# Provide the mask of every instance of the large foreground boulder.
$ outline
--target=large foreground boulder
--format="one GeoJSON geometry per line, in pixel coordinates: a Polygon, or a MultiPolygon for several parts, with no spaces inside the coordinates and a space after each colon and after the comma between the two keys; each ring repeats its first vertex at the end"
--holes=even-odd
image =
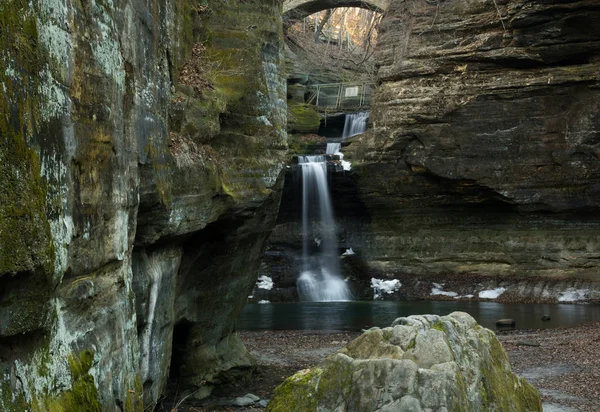
{"type": "Polygon", "coordinates": [[[480,326],[469,314],[455,312],[447,316],[422,315],[396,319],[391,327],[370,329],[339,352],[312,369],[301,370],[277,388],[267,410],[271,412],[310,411],[415,411],[521,411],[533,412],[542,410],[540,396],[534,387],[511,372],[507,355],[493,332],[480,326]]]}

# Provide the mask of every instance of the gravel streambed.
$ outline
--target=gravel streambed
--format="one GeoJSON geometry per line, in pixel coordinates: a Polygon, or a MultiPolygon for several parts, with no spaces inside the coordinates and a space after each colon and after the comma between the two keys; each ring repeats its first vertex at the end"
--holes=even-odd
{"type": "Polygon", "coordinates": [[[565,411],[600,412],[600,322],[576,327],[538,330],[523,330],[499,333],[498,337],[507,351],[513,371],[524,377],[540,390],[544,404],[544,411],[553,412],[565,411]]]}

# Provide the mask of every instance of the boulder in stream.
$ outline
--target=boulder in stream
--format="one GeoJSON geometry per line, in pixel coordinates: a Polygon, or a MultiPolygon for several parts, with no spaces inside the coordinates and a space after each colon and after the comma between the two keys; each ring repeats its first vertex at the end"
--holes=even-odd
{"type": "Polygon", "coordinates": [[[540,395],[532,385],[511,372],[507,355],[493,332],[480,326],[470,315],[462,312],[455,312],[447,316],[421,315],[396,319],[390,328],[371,328],[340,351],[313,368],[297,372],[277,388],[267,410],[272,412],[311,411],[389,411],[542,411],[540,395]]]}

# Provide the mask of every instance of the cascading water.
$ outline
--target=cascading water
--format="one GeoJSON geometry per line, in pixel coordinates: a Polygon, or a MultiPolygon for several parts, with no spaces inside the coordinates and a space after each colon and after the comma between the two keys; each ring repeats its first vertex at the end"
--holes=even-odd
{"type": "Polygon", "coordinates": [[[326,154],[329,155],[333,155],[339,153],[340,153],[341,145],[341,143],[327,143],[326,150],[326,154]]]}
{"type": "Polygon", "coordinates": [[[327,143],[326,152],[327,155],[334,155],[338,156],[338,157],[343,169],[347,171],[351,170],[351,166],[350,162],[346,161],[344,161],[344,154],[340,152],[341,148],[341,143],[327,143]]]}
{"type": "Polygon", "coordinates": [[[358,134],[363,133],[367,130],[367,124],[369,117],[369,111],[363,111],[358,113],[346,114],[343,134],[341,138],[346,138],[351,137],[358,134]]]}
{"type": "Polygon", "coordinates": [[[299,162],[302,172],[302,220],[303,242],[302,272],[297,282],[299,292],[301,299],[312,301],[343,301],[350,300],[351,295],[346,284],[340,276],[340,269],[334,219],[327,181],[327,164],[325,156],[299,156],[299,162]],[[319,252],[311,256],[310,250],[311,242],[316,242],[319,252]],[[317,231],[312,230],[316,225],[317,231]]]}

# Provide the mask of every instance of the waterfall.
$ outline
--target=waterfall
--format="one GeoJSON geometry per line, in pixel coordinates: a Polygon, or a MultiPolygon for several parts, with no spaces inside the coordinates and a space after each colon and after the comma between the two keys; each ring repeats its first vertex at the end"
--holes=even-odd
{"type": "Polygon", "coordinates": [[[341,143],[327,143],[326,150],[326,154],[329,155],[333,155],[339,153],[340,153],[341,145],[341,143]]]}
{"type": "Polygon", "coordinates": [[[341,138],[347,138],[365,132],[367,128],[367,124],[369,117],[369,111],[363,111],[358,113],[346,114],[343,134],[341,138]]]}
{"type": "Polygon", "coordinates": [[[327,180],[327,164],[325,156],[299,156],[299,162],[302,172],[302,223],[303,241],[302,272],[297,282],[300,299],[314,301],[339,301],[350,300],[351,296],[346,283],[341,279],[335,223],[329,192],[327,180]],[[311,255],[310,251],[311,243],[315,242],[319,250],[316,255],[311,255]],[[317,226],[316,234],[312,234],[314,226],[317,226]]]}
{"type": "Polygon", "coordinates": [[[351,166],[350,162],[344,160],[344,154],[340,152],[341,148],[341,143],[327,143],[326,150],[326,154],[329,155],[337,155],[342,166],[343,170],[347,171],[351,170],[351,166]]]}

